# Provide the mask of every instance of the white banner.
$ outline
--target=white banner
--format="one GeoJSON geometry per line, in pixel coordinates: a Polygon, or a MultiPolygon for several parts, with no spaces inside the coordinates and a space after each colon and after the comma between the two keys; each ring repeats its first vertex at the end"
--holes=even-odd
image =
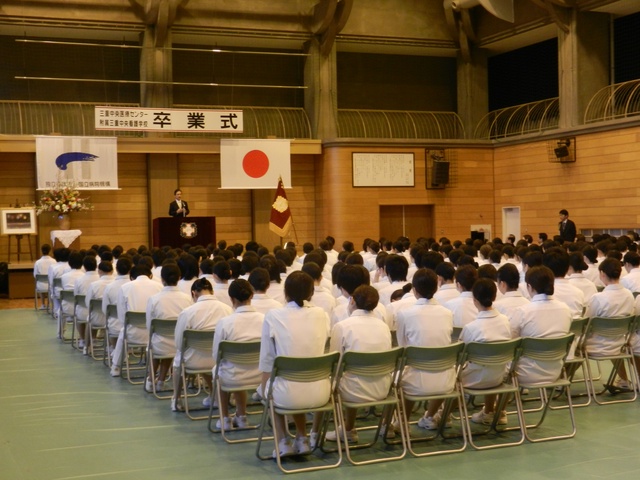
{"type": "Polygon", "coordinates": [[[243,112],[239,110],[176,109],[169,108],[105,107],[95,107],[95,130],[143,131],[201,132],[234,133],[243,133],[243,112]]]}
{"type": "Polygon", "coordinates": [[[60,184],[68,184],[73,185],[79,190],[111,190],[118,189],[117,148],[117,138],[93,137],[37,136],[36,140],[36,154],[38,185],[39,190],[54,188],[60,184]]]}
{"type": "Polygon", "coordinates": [[[277,189],[279,176],[286,188],[291,188],[291,173],[290,140],[276,139],[221,139],[220,149],[221,167],[221,189],[277,189]]]}

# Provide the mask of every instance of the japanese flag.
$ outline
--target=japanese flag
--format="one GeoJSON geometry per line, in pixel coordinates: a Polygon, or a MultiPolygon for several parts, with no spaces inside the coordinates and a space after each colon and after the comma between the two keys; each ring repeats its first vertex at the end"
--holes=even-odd
{"type": "Polygon", "coordinates": [[[291,188],[290,140],[274,139],[259,140],[255,139],[221,139],[221,189],[273,189],[273,185],[277,185],[280,176],[286,188],[291,188]]]}

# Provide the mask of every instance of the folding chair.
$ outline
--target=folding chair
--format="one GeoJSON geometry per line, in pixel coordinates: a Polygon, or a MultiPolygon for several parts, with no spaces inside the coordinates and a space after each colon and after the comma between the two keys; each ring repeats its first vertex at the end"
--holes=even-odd
{"type": "MultiPolygon", "coordinates": [[[[258,371],[261,341],[249,342],[241,342],[223,341],[219,343],[218,352],[213,380],[213,390],[218,401],[218,405],[222,404],[221,395],[222,391],[230,394],[236,392],[255,391],[258,387],[260,383],[232,387],[223,384],[220,380],[219,372],[220,366],[223,362],[229,362],[235,365],[258,371]]],[[[252,441],[256,441],[258,437],[245,438],[232,440],[228,436],[229,432],[225,430],[224,423],[222,419],[220,429],[215,428],[211,429],[213,406],[212,404],[209,419],[209,429],[213,432],[220,432],[223,439],[228,443],[243,443],[252,441]]],[[[257,428],[257,426],[249,426],[241,430],[253,429],[257,428]]]]}
{"type": "Polygon", "coordinates": [[[587,368],[590,388],[594,401],[600,405],[607,404],[633,402],[637,397],[637,380],[638,376],[629,342],[630,336],[634,329],[635,323],[635,315],[625,317],[594,317],[590,319],[587,329],[586,340],[595,335],[606,338],[613,342],[622,344],[619,353],[612,355],[601,355],[597,353],[590,353],[585,345],[585,357],[587,361],[587,368]],[[597,397],[608,391],[613,394],[623,393],[613,385],[617,375],[617,370],[619,366],[627,369],[631,397],[622,399],[605,401],[597,397]],[[611,360],[614,364],[603,390],[596,392],[591,364],[591,360],[598,362],[611,360]]]}
{"type": "Polygon", "coordinates": [[[383,412],[378,422],[373,440],[367,443],[350,446],[348,441],[344,442],[347,459],[354,465],[363,465],[403,459],[407,451],[405,427],[401,427],[401,438],[402,452],[396,455],[358,461],[354,460],[351,454],[351,450],[370,448],[374,446],[384,425],[390,425],[394,411],[402,412],[396,382],[397,375],[402,363],[403,348],[399,347],[391,350],[380,352],[358,352],[348,351],[343,354],[339,365],[335,388],[338,407],[338,421],[336,425],[336,437],[347,438],[343,408],[357,409],[362,408],[368,409],[378,406],[383,406],[383,412]],[[363,402],[352,402],[343,400],[340,391],[340,384],[346,372],[360,377],[381,378],[390,376],[391,380],[389,390],[386,397],[377,401],[363,402]]]}
{"type": "Polygon", "coordinates": [[[145,362],[146,355],[145,354],[148,342],[139,342],[134,339],[129,337],[129,327],[134,327],[142,330],[146,330],[146,312],[139,312],[129,311],[125,313],[124,326],[124,337],[122,361],[121,367],[126,371],[126,379],[132,384],[136,385],[145,383],[146,377],[146,372],[147,368],[145,362]],[[131,365],[130,354],[135,350],[140,351],[140,359],[137,365],[131,365]],[[139,379],[140,377],[133,378],[131,373],[143,371],[144,375],[139,379]]]}
{"type": "MultiPolygon", "coordinates": [[[[570,333],[574,333],[573,350],[573,355],[570,359],[569,356],[565,359],[564,369],[567,377],[572,384],[579,383],[583,383],[585,388],[585,393],[576,394],[571,392],[572,399],[583,396],[587,398],[586,402],[578,403],[573,403],[573,408],[589,406],[591,402],[592,395],[590,385],[587,364],[587,360],[584,354],[584,345],[586,337],[585,334],[589,319],[585,317],[582,317],[573,319],[570,328],[570,333]],[[577,371],[582,370],[582,378],[575,379],[577,371]]],[[[568,405],[554,406],[556,405],[549,405],[549,409],[561,409],[568,408],[568,405]]],[[[568,394],[566,389],[562,389],[562,394],[568,394]]],[[[557,399],[560,395],[555,396],[557,399]]]]}
{"type": "MultiPolygon", "coordinates": [[[[514,370],[517,363],[517,356],[521,338],[506,341],[485,343],[473,342],[466,344],[462,355],[463,361],[476,364],[485,367],[504,367],[507,373],[507,367],[511,362],[511,366],[508,370],[507,377],[512,383],[502,382],[494,387],[483,389],[464,387],[461,381],[461,394],[477,396],[491,394],[499,395],[499,400],[496,407],[496,414],[489,428],[479,432],[472,430],[466,403],[462,403],[462,413],[469,442],[476,450],[483,450],[523,444],[525,437],[524,417],[521,407],[519,387],[514,377],[514,370]],[[517,440],[494,444],[479,445],[473,440],[474,435],[484,435],[493,430],[498,433],[506,431],[508,429],[497,429],[497,423],[501,412],[504,408],[508,400],[509,394],[513,394],[518,398],[516,402],[520,436],[517,440]]],[[[460,371],[460,376],[464,370],[464,366],[460,371]]]]}
{"type": "Polygon", "coordinates": [[[260,454],[263,440],[272,439],[275,447],[276,461],[279,468],[283,473],[296,473],[321,470],[338,467],[342,460],[339,435],[337,441],[337,459],[336,463],[309,466],[297,468],[284,468],[278,445],[278,438],[274,435],[270,437],[265,437],[265,429],[269,419],[273,426],[276,422],[276,414],[285,415],[305,414],[311,412],[324,412],[324,421],[318,433],[318,438],[321,446],[331,416],[337,418],[336,406],[332,388],[327,403],[321,406],[305,409],[288,409],[276,406],[273,399],[273,386],[277,378],[288,381],[299,382],[313,382],[328,379],[333,379],[340,356],[337,351],[317,357],[276,357],[269,381],[269,388],[266,394],[266,398],[263,402],[265,406],[261,422],[256,450],[256,456],[262,460],[272,459],[272,454],[266,455],[260,454]]]}
{"type": "Polygon", "coordinates": [[[452,391],[439,394],[412,395],[405,393],[401,386],[401,376],[399,382],[400,397],[402,408],[401,421],[406,429],[407,448],[412,455],[418,457],[460,452],[466,450],[467,442],[465,430],[465,422],[460,419],[463,445],[456,449],[448,449],[418,453],[414,449],[412,443],[435,439],[439,435],[446,439],[452,436],[444,436],[443,432],[445,425],[446,419],[457,401],[459,406],[465,401],[461,394],[457,379],[460,359],[465,344],[460,342],[448,346],[440,347],[422,347],[410,346],[405,348],[403,367],[411,367],[422,372],[438,373],[447,371],[453,368],[456,369],[456,381],[452,391]],[[445,399],[441,424],[434,435],[412,439],[410,429],[410,418],[411,412],[404,411],[404,401],[426,402],[440,399],[445,399]]]}
{"type": "MultiPolygon", "coordinates": [[[[72,332],[72,340],[71,344],[73,348],[82,351],[83,349],[79,347],[79,341],[85,339],[81,339],[79,335],[79,325],[83,324],[86,326],[88,322],[88,319],[82,320],[78,319],[76,310],[78,305],[86,305],[86,295],[74,295],[74,304],[73,311],[74,309],[72,332]]],[[[86,339],[86,330],[85,332],[85,337],[86,339]]],[[[85,348],[87,345],[85,341],[85,348]]]]}
{"type": "Polygon", "coordinates": [[[88,328],[86,342],[88,346],[88,354],[95,360],[100,360],[99,354],[96,354],[96,350],[102,349],[102,355],[104,358],[104,349],[108,351],[106,329],[106,318],[105,321],[105,326],[98,326],[94,324],[95,319],[100,315],[102,315],[102,299],[91,299],[89,307],[88,318],[88,328]],[[101,344],[96,345],[96,340],[101,333],[102,335],[102,340],[101,344]]]}
{"type": "MultiPolygon", "coordinates": [[[[540,383],[528,383],[522,382],[516,377],[519,387],[539,390],[543,405],[542,413],[537,423],[530,425],[524,424],[526,438],[531,442],[535,442],[571,438],[577,433],[570,388],[572,383],[567,377],[565,369],[563,367],[558,378],[548,382],[540,383]],[[541,425],[547,415],[554,391],[559,387],[566,389],[567,405],[572,428],[569,434],[540,437],[531,436],[529,430],[535,429],[541,425]]],[[[565,336],[554,338],[523,338],[520,348],[519,363],[524,359],[542,362],[564,362],[570,350],[575,335],[571,333],[565,336]]],[[[516,402],[520,402],[519,409],[524,412],[521,396],[516,396],[516,402]]]]}
{"type": "Polygon", "coordinates": [[[105,321],[105,348],[103,354],[103,364],[111,369],[112,364],[110,352],[110,339],[117,339],[119,335],[119,332],[109,330],[109,326],[108,326],[110,318],[117,318],[117,305],[113,304],[107,304],[107,311],[105,321]]]}
{"type": "MultiPolygon", "coordinates": [[[[184,331],[181,348],[180,362],[178,368],[178,372],[172,374],[181,376],[178,389],[174,394],[177,398],[176,403],[182,396],[184,409],[187,416],[192,420],[200,420],[207,419],[208,415],[200,416],[195,416],[190,413],[194,410],[190,407],[188,399],[198,395],[201,390],[201,382],[198,382],[198,389],[196,393],[189,394],[188,387],[188,379],[193,376],[197,378],[202,375],[212,374],[214,363],[212,356],[212,351],[214,330],[192,330],[188,329],[184,331]],[[210,359],[210,363],[206,367],[197,369],[189,366],[185,359],[185,352],[192,351],[198,354],[198,357],[205,357],[210,359]]],[[[212,401],[211,409],[214,407],[212,401]]]]}
{"type": "Polygon", "coordinates": [[[40,298],[42,303],[43,308],[46,304],[46,311],[49,312],[50,308],[50,303],[48,295],[49,293],[49,283],[47,274],[36,274],[35,277],[34,304],[34,308],[38,311],[38,298],[40,298]],[[39,288],[38,284],[42,285],[45,284],[47,286],[39,288]]]}
{"type": "Polygon", "coordinates": [[[65,343],[71,343],[73,347],[73,336],[75,332],[74,328],[75,308],[75,296],[73,290],[60,290],[60,303],[58,319],[58,337],[65,343]],[[65,313],[63,306],[63,302],[73,305],[73,309],[74,313],[65,313]],[[72,336],[69,338],[65,337],[66,325],[72,326],[72,336]]]}
{"type": "Polygon", "coordinates": [[[50,285],[51,290],[50,291],[50,301],[54,300],[58,300],[58,311],[54,310],[55,303],[51,306],[50,311],[51,315],[55,318],[60,314],[60,293],[62,289],[62,279],[59,277],[53,279],[53,285],[50,285]]]}
{"type": "MultiPolygon", "coordinates": [[[[147,393],[152,393],[157,398],[162,400],[170,399],[173,394],[172,390],[166,394],[160,395],[156,387],[156,372],[154,371],[153,360],[172,360],[175,356],[175,328],[177,323],[177,319],[161,319],[155,318],[151,320],[149,332],[149,338],[147,348],[147,378],[151,378],[152,391],[147,391],[146,382],[144,388],[147,393]],[[171,343],[173,352],[170,354],[162,354],[154,350],[153,345],[153,340],[154,336],[158,337],[162,337],[171,343]]],[[[157,380],[165,382],[166,379],[159,379],[157,380]]]]}

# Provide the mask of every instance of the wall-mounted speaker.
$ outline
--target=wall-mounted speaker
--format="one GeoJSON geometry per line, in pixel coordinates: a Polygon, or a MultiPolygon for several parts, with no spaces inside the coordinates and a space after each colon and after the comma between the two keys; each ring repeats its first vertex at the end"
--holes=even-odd
{"type": "Polygon", "coordinates": [[[449,183],[449,172],[450,162],[446,161],[434,161],[432,164],[431,187],[443,186],[449,183]]]}

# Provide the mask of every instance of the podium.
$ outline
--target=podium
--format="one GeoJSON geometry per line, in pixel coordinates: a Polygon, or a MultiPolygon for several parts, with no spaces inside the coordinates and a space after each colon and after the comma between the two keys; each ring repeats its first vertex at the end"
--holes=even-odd
{"type": "Polygon", "coordinates": [[[216,239],[215,217],[161,217],[153,220],[153,247],[160,247],[168,245],[174,248],[180,247],[185,244],[206,246],[210,243],[215,243],[216,239]]]}

